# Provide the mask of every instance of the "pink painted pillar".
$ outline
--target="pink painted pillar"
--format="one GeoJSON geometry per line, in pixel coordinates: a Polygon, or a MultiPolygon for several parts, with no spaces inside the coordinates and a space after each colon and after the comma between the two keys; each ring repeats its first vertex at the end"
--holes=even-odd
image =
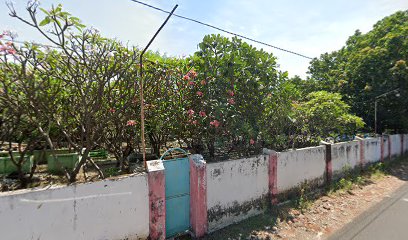
{"type": "Polygon", "coordinates": [[[190,220],[192,231],[197,239],[198,238],[202,237],[206,234],[208,229],[207,206],[207,182],[206,167],[206,163],[201,155],[196,154],[189,156],[190,166],[190,220]]]}
{"type": "Polygon", "coordinates": [[[332,166],[331,146],[331,143],[323,141],[321,141],[320,144],[325,146],[325,179],[327,185],[329,185],[331,183],[333,175],[332,166]]]}
{"type": "Polygon", "coordinates": [[[166,220],[165,191],[165,175],[164,168],[163,164],[161,160],[147,161],[148,180],[149,194],[149,239],[154,240],[162,240],[166,239],[166,220]]]}
{"type": "Polygon", "coordinates": [[[381,142],[380,149],[381,147],[380,154],[381,158],[380,159],[381,162],[384,162],[384,136],[381,136],[380,139],[380,144],[381,142]]]}
{"type": "Polygon", "coordinates": [[[331,144],[326,144],[326,152],[325,156],[326,160],[326,183],[329,184],[331,183],[333,175],[332,164],[331,148],[331,144]]]}
{"type": "Polygon", "coordinates": [[[356,138],[359,142],[360,152],[360,168],[363,169],[364,169],[365,164],[365,160],[364,147],[365,147],[364,143],[363,138],[356,137],[356,138]]]}
{"type": "Polygon", "coordinates": [[[268,150],[269,160],[269,166],[268,170],[269,176],[269,192],[272,206],[278,204],[278,200],[277,196],[278,194],[277,181],[277,164],[278,156],[277,152],[276,152],[272,150],[268,150]]]}
{"type": "Polygon", "coordinates": [[[390,161],[391,159],[391,155],[392,157],[391,152],[391,138],[388,134],[388,157],[390,161]]]}

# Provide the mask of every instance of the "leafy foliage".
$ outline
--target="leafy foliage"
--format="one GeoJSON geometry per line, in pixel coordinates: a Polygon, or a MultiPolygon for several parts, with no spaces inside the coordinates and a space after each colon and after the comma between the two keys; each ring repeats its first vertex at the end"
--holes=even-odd
{"type": "Polygon", "coordinates": [[[350,37],[343,48],[335,52],[322,54],[319,59],[314,59],[311,63],[309,70],[311,75],[310,84],[314,85],[317,89],[338,92],[342,94],[346,102],[351,105],[352,112],[362,117],[368,123],[367,127],[374,129],[374,102],[376,97],[391,90],[398,89],[402,97],[397,97],[393,94],[389,95],[378,100],[378,113],[380,130],[390,129],[394,131],[407,131],[408,127],[408,119],[407,114],[408,98],[406,98],[408,91],[408,69],[407,65],[408,57],[408,39],[404,36],[408,36],[408,11],[400,11],[377,22],[372,30],[365,34],[357,30],[354,35],[350,37]]]}
{"type": "Polygon", "coordinates": [[[349,106],[341,100],[341,95],[337,93],[331,93],[323,91],[319,91],[317,92],[312,92],[306,97],[307,101],[299,104],[294,104],[295,112],[298,113],[298,117],[303,120],[308,131],[314,135],[319,136],[330,136],[334,134],[353,134],[359,128],[363,127],[364,124],[361,118],[348,114],[349,106]]]}
{"type": "MultiPolygon", "coordinates": [[[[22,18],[10,4],[10,15],[35,29],[56,48],[52,49],[27,43],[17,47],[13,42],[0,44],[1,62],[0,66],[1,82],[0,107],[2,140],[34,143],[32,149],[41,141],[43,147],[55,149],[61,146],[68,146],[80,154],[80,160],[74,169],[69,169],[65,173],[70,182],[74,182],[80,169],[89,163],[99,170],[100,177],[104,178],[104,173],[89,156],[89,152],[94,149],[105,148],[116,157],[121,172],[129,170],[128,155],[133,152],[140,152],[140,108],[143,103],[145,110],[145,122],[147,140],[157,158],[163,149],[177,143],[193,152],[205,154],[207,160],[212,160],[259,153],[263,146],[279,150],[316,144],[321,138],[343,134],[353,134],[364,125],[361,119],[349,113],[350,108],[340,94],[323,91],[313,92],[317,85],[312,81],[305,81],[297,77],[288,80],[288,73],[279,71],[275,56],[261,49],[257,49],[235,37],[230,39],[219,35],[205,36],[196,53],[186,58],[176,58],[163,56],[157,53],[147,52],[143,64],[144,80],[144,103],[139,100],[140,72],[138,61],[139,50],[125,45],[114,39],[105,38],[95,29],[86,27],[75,17],[64,11],[61,5],[39,12],[36,5],[28,6],[29,19],[22,18]]],[[[405,76],[404,61],[399,61],[393,68],[396,77],[405,76]]],[[[328,69],[325,63],[320,64],[316,59],[314,69],[328,69]]],[[[332,73],[322,73],[318,81],[325,81],[332,73]]],[[[334,83],[329,83],[327,90],[338,90],[334,83]]]]}
{"type": "Polygon", "coordinates": [[[263,104],[264,100],[274,89],[280,79],[280,73],[276,69],[276,58],[271,54],[253,47],[235,37],[231,39],[217,35],[210,35],[205,37],[199,45],[199,49],[192,58],[193,63],[198,73],[198,77],[194,79],[195,71],[184,77],[191,78],[191,89],[196,96],[190,103],[190,119],[195,128],[194,136],[200,138],[192,140],[200,144],[206,144],[210,156],[214,156],[216,145],[218,149],[224,148],[226,152],[248,149],[251,145],[255,145],[260,134],[260,121],[265,108],[263,104]]]}

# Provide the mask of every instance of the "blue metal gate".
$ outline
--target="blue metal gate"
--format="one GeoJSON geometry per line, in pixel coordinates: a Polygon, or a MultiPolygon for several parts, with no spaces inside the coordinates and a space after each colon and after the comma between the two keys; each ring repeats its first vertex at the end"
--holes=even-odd
{"type": "Polygon", "coordinates": [[[166,207],[166,237],[171,237],[190,229],[190,166],[186,151],[178,148],[174,148],[165,152],[161,158],[163,162],[165,170],[165,185],[166,207]],[[182,153],[183,157],[165,160],[166,156],[175,151],[182,153]]]}

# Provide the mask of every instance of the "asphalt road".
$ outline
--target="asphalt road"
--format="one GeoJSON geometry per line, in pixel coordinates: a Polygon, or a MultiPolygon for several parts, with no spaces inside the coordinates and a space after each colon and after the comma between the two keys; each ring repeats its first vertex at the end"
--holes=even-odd
{"type": "Polygon", "coordinates": [[[329,240],[335,240],[339,239],[343,240],[347,240],[351,239],[356,240],[408,240],[408,183],[406,183],[389,197],[386,197],[383,201],[371,208],[329,238],[329,240]]]}

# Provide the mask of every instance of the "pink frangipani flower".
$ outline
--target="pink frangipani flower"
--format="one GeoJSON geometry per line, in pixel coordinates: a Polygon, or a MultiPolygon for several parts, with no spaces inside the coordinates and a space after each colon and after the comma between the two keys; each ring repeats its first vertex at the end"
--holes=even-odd
{"type": "Polygon", "coordinates": [[[199,114],[199,116],[204,117],[206,117],[206,115],[205,111],[200,111],[199,114]]]}
{"type": "Polygon", "coordinates": [[[217,120],[214,120],[210,122],[210,125],[216,128],[218,128],[220,124],[221,123],[217,120]]]}
{"type": "Polygon", "coordinates": [[[127,122],[127,126],[132,126],[136,125],[136,121],[134,120],[128,120],[127,122]]]}
{"type": "Polygon", "coordinates": [[[8,49],[7,52],[8,54],[12,54],[12,55],[16,54],[16,50],[12,48],[8,49]]]}
{"type": "Polygon", "coordinates": [[[193,111],[195,110],[189,109],[187,112],[188,115],[190,116],[194,115],[195,112],[193,111]]]}
{"type": "Polygon", "coordinates": [[[184,75],[183,79],[187,81],[190,80],[190,76],[186,74],[187,75],[184,75]]]}
{"type": "MultiPolygon", "coordinates": [[[[11,54],[13,55],[17,53],[16,49],[13,48],[13,43],[10,41],[9,41],[4,44],[0,44],[0,52],[3,54],[11,54]]],[[[2,36],[6,36],[4,33],[2,36]]]]}
{"type": "Polygon", "coordinates": [[[197,73],[193,70],[191,70],[190,69],[189,74],[192,78],[196,78],[197,77],[197,73]]]}

